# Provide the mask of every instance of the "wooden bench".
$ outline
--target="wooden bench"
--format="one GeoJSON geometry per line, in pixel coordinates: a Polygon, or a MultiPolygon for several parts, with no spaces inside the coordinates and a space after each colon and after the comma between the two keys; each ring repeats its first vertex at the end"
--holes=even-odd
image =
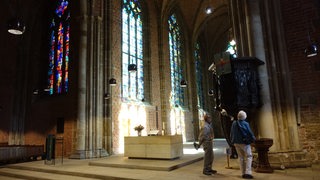
{"type": "Polygon", "coordinates": [[[0,163],[12,163],[28,161],[32,160],[36,160],[39,158],[43,159],[45,153],[44,152],[44,145],[9,145],[1,144],[0,149],[0,163]]]}

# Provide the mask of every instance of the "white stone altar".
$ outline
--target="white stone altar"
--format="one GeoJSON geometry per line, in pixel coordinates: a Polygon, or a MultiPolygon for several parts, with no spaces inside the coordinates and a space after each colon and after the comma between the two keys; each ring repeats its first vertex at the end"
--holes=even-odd
{"type": "Polygon", "coordinates": [[[147,158],[168,159],[172,159],[181,157],[183,154],[183,148],[182,135],[166,135],[164,136],[128,136],[124,137],[124,155],[125,157],[134,158],[147,158]]]}

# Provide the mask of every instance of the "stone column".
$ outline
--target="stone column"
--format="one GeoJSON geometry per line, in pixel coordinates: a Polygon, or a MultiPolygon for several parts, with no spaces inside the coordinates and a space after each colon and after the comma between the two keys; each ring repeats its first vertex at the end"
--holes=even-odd
{"type": "MultiPolygon", "coordinates": [[[[274,123],[272,109],[271,105],[269,81],[268,82],[269,77],[268,74],[267,65],[259,66],[258,72],[259,70],[259,77],[262,84],[261,87],[261,97],[263,105],[260,110],[258,114],[259,116],[254,118],[258,121],[258,138],[270,138],[275,139],[276,137],[277,130],[274,123]]],[[[267,64],[265,53],[265,49],[263,37],[263,33],[261,21],[260,14],[259,2],[253,1],[248,1],[248,9],[249,11],[248,18],[250,21],[248,29],[248,34],[250,34],[250,38],[251,42],[254,46],[250,52],[255,56],[266,64],[267,64]]],[[[270,148],[273,150],[278,149],[277,143],[273,143],[275,144],[270,148]]]]}
{"type": "Polygon", "coordinates": [[[79,60],[78,58],[79,64],[78,85],[79,89],[78,94],[78,114],[76,134],[75,144],[76,148],[74,153],[69,158],[81,159],[85,158],[85,148],[86,126],[86,95],[87,91],[86,86],[86,70],[87,48],[87,31],[88,33],[87,25],[88,21],[87,10],[87,4],[85,0],[79,1],[80,12],[78,17],[75,17],[79,30],[79,45],[78,54],[79,60]]]}
{"type": "Polygon", "coordinates": [[[22,43],[21,47],[17,48],[17,56],[16,54],[17,60],[16,67],[17,79],[15,83],[13,103],[14,105],[12,109],[11,119],[10,121],[8,143],[10,145],[24,145],[25,131],[24,133],[25,125],[26,111],[27,97],[31,97],[30,96],[27,86],[28,72],[28,63],[30,58],[27,57],[29,57],[25,47],[30,47],[31,45],[24,42],[30,42],[31,40],[23,42],[20,38],[21,45],[22,43]]]}
{"type": "Polygon", "coordinates": [[[76,139],[77,152],[72,155],[71,158],[88,158],[106,156],[106,152],[102,146],[103,144],[104,127],[103,108],[104,70],[104,61],[102,53],[103,43],[102,39],[103,35],[102,26],[101,8],[102,1],[98,0],[91,1],[88,5],[86,1],[80,1],[80,13],[79,24],[80,28],[78,36],[80,36],[79,59],[79,89],[78,100],[79,104],[78,108],[77,135],[76,139]]]}

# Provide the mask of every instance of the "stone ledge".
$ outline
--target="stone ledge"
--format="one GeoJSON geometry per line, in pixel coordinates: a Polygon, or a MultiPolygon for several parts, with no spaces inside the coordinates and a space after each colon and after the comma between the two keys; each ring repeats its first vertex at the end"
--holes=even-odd
{"type": "MultiPolygon", "coordinates": [[[[270,166],[274,169],[278,169],[282,170],[286,168],[296,168],[307,167],[311,167],[312,163],[312,162],[308,157],[306,152],[298,151],[292,151],[288,152],[269,152],[268,155],[270,166]]],[[[253,153],[253,166],[256,166],[258,158],[258,154],[257,153],[253,153]]]]}

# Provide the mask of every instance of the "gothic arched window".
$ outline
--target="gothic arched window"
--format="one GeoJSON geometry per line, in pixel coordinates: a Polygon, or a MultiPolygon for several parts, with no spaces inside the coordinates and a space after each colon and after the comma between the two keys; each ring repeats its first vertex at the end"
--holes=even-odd
{"type": "Polygon", "coordinates": [[[203,80],[203,71],[200,52],[200,47],[199,43],[196,43],[195,48],[194,54],[195,60],[196,79],[197,95],[197,97],[198,107],[203,109],[204,107],[204,94],[202,82],[203,80]]]}
{"type": "Polygon", "coordinates": [[[181,79],[182,81],[183,79],[183,75],[182,54],[182,48],[181,31],[175,14],[173,14],[169,17],[168,21],[169,29],[169,45],[170,57],[171,79],[171,101],[172,105],[177,106],[184,106],[184,88],[180,86],[181,79]]]}
{"type": "Polygon", "coordinates": [[[127,100],[144,100],[144,75],[143,52],[143,26],[141,14],[141,6],[138,0],[123,0],[122,15],[122,97],[127,100]],[[137,70],[133,72],[128,71],[129,67],[137,70]]]}
{"type": "Polygon", "coordinates": [[[70,12],[68,6],[70,1],[66,0],[59,0],[54,10],[53,17],[50,24],[50,43],[49,60],[48,81],[48,85],[46,89],[47,93],[51,95],[56,94],[60,94],[68,92],[69,84],[68,74],[69,68],[69,43],[70,21],[70,12]]]}

